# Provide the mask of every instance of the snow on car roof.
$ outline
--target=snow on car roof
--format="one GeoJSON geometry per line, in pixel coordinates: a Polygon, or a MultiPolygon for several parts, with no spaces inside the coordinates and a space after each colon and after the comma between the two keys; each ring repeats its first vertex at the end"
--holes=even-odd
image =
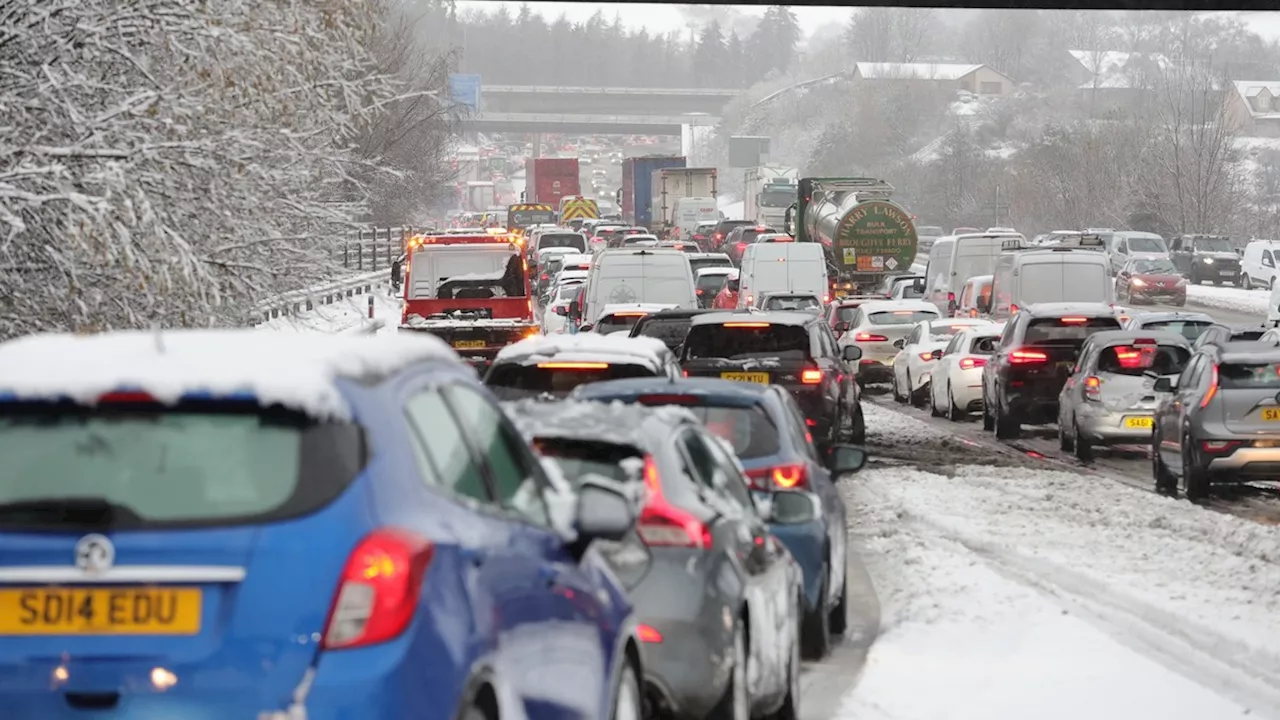
{"type": "Polygon", "coordinates": [[[730,266],[714,266],[701,268],[695,271],[695,276],[699,277],[705,275],[730,275],[738,273],[738,269],[730,266]]]}
{"type": "Polygon", "coordinates": [[[904,299],[900,300],[891,300],[871,301],[860,304],[859,308],[866,315],[882,312],[889,312],[905,310],[933,312],[935,314],[940,314],[937,307],[932,303],[927,301],[911,299],[904,299]]]}
{"type": "Polygon", "coordinates": [[[660,311],[679,307],[678,304],[640,303],[623,303],[619,304],[608,304],[604,305],[600,315],[602,317],[615,313],[622,312],[643,312],[651,314],[660,312],[660,311]]]}
{"type": "Polygon", "coordinates": [[[527,439],[544,438],[560,438],[589,440],[641,447],[640,428],[645,421],[655,419],[669,425],[684,421],[698,422],[697,418],[686,408],[675,406],[648,406],[617,401],[605,402],[582,400],[540,401],[533,398],[501,403],[518,429],[527,439]]]}
{"type": "Polygon", "coordinates": [[[422,361],[462,362],[456,352],[439,338],[423,333],[344,335],[239,329],[235,330],[197,330],[121,331],[90,335],[54,333],[31,335],[0,344],[0,395],[29,401],[68,398],[90,405],[103,394],[123,390],[146,392],[163,403],[173,404],[186,394],[236,395],[251,394],[262,404],[279,404],[321,419],[349,419],[351,410],[335,385],[336,378],[390,374],[422,361]]]}
{"type": "Polygon", "coordinates": [[[812,313],[792,311],[747,309],[728,312],[715,312],[698,315],[692,319],[691,327],[707,325],[721,325],[731,322],[751,322],[784,325],[804,326],[812,322],[815,317],[812,313]]]}
{"type": "Polygon", "coordinates": [[[543,335],[525,339],[507,346],[498,352],[494,363],[525,363],[542,362],[554,359],[558,361],[615,362],[646,365],[656,372],[660,371],[670,351],[662,341],[649,337],[617,337],[588,332],[581,332],[576,334],[543,335]]]}

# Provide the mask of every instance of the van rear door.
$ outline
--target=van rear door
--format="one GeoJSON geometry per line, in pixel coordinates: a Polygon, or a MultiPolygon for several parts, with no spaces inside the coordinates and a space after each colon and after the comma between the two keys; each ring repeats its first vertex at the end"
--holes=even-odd
{"type": "Polygon", "coordinates": [[[1089,261],[1064,254],[1061,258],[1056,257],[1037,262],[1025,263],[1018,271],[1017,283],[1018,289],[1013,298],[1013,305],[1024,307],[1038,303],[1080,302],[1109,304],[1114,302],[1114,288],[1104,259],[1099,255],[1089,261]]]}

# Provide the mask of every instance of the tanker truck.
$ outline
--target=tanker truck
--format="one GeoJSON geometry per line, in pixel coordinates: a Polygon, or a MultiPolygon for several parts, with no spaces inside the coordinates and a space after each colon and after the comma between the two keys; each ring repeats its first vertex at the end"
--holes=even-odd
{"type": "Polygon", "coordinates": [[[917,253],[918,238],[911,214],[889,199],[895,189],[888,182],[870,178],[804,178],[799,180],[797,201],[786,213],[785,224],[797,242],[818,242],[823,244],[836,297],[862,292],[879,284],[886,276],[908,273],[917,253]]]}

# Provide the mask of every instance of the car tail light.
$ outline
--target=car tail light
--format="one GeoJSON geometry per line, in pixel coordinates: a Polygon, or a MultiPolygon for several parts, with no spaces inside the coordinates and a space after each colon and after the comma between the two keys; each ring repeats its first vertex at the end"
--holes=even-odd
{"type": "Polygon", "coordinates": [[[1010,314],[1012,315],[1016,314],[1019,310],[1019,307],[1015,304],[1011,304],[1010,307],[1010,314]]]}
{"type": "Polygon", "coordinates": [[[636,526],[638,535],[647,546],[674,547],[685,547],[699,549],[709,549],[713,545],[709,529],[693,515],[682,509],[670,505],[663,496],[661,481],[656,464],[651,456],[646,456],[643,472],[649,494],[636,526]]]}
{"type": "Polygon", "coordinates": [[[325,627],[322,647],[329,649],[360,647],[388,641],[400,635],[413,620],[424,576],[433,556],[434,548],[430,542],[409,532],[396,529],[382,529],[365,536],[348,557],[325,627]]]}
{"type": "Polygon", "coordinates": [[[987,359],[979,357],[968,357],[960,359],[959,363],[960,369],[969,370],[985,366],[987,363],[987,359]]]}
{"type": "Polygon", "coordinates": [[[159,401],[155,397],[148,393],[139,391],[118,391],[103,394],[97,398],[97,404],[134,403],[156,403],[159,401]]]}
{"type": "Polygon", "coordinates": [[[951,303],[955,303],[956,299],[955,293],[953,292],[949,292],[948,295],[948,302],[951,303]]]}
{"type": "Polygon", "coordinates": [[[807,467],[802,464],[786,464],[777,466],[748,470],[747,475],[753,487],[758,490],[768,491],[776,488],[787,490],[808,487],[807,467]]]}
{"type": "Polygon", "coordinates": [[[1088,318],[1080,317],[1064,317],[1059,320],[1063,324],[1083,324],[1088,322],[1088,318]]]}
{"type": "Polygon", "coordinates": [[[747,245],[747,243],[740,241],[736,243],[736,248],[740,251],[744,250],[747,245]]]}
{"type": "Polygon", "coordinates": [[[928,362],[934,360],[934,358],[931,352],[927,353],[919,353],[920,360],[928,362]]]}
{"type": "Polygon", "coordinates": [[[888,338],[885,336],[864,332],[859,332],[854,335],[854,340],[858,342],[887,342],[888,338]]]}
{"type": "Polygon", "coordinates": [[[1217,364],[1211,366],[1211,381],[1208,389],[1200,403],[1201,410],[1206,407],[1217,394],[1219,382],[1219,374],[1217,364]]]}
{"type": "Polygon", "coordinates": [[[648,625],[641,624],[637,626],[637,638],[643,643],[650,643],[655,644],[662,643],[663,637],[661,633],[656,629],[648,625]]]}
{"type": "Polygon", "coordinates": [[[821,383],[823,378],[823,371],[819,369],[808,369],[801,372],[801,383],[809,385],[821,383]]]}
{"type": "Polygon", "coordinates": [[[1039,351],[1023,349],[1019,349],[1010,352],[1010,362],[1013,364],[1031,364],[1047,362],[1048,358],[1046,353],[1039,351]]]}
{"type": "Polygon", "coordinates": [[[1234,440],[1204,440],[1202,443],[1202,449],[1208,453],[1221,454],[1230,452],[1243,444],[1242,441],[1234,440]]]}
{"type": "Polygon", "coordinates": [[[544,272],[541,276],[541,280],[545,281],[549,280],[549,275],[545,273],[544,272]]]}
{"type": "Polygon", "coordinates": [[[1084,395],[1087,400],[1096,401],[1101,401],[1101,392],[1100,390],[1101,382],[1100,378],[1093,376],[1085,377],[1084,384],[1084,395]]]}
{"type": "Polygon", "coordinates": [[[705,293],[704,289],[696,289],[696,294],[700,296],[705,294],[705,293]]]}
{"type": "Polygon", "coordinates": [[[544,362],[537,365],[538,369],[569,370],[604,370],[610,367],[610,363],[596,362],[544,362]]]}
{"type": "Polygon", "coordinates": [[[765,328],[770,326],[770,323],[766,322],[725,322],[722,327],[729,328],[765,328]]]}

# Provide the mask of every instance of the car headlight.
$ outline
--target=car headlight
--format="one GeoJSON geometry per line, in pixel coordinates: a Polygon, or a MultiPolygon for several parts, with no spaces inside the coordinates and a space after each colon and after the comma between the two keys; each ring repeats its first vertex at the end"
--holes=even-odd
{"type": "Polygon", "coordinates": [[[1144,287],[1148,284],[1140,278],[1132,278],[1130,282],[1131,287],[1144,287]]]}
{"type": "Polygon", "coordinates": [[[1202,259],[1205,264],[1212,264],[1215,262],[1214,258],[1208,257],[1202,259]]]}

